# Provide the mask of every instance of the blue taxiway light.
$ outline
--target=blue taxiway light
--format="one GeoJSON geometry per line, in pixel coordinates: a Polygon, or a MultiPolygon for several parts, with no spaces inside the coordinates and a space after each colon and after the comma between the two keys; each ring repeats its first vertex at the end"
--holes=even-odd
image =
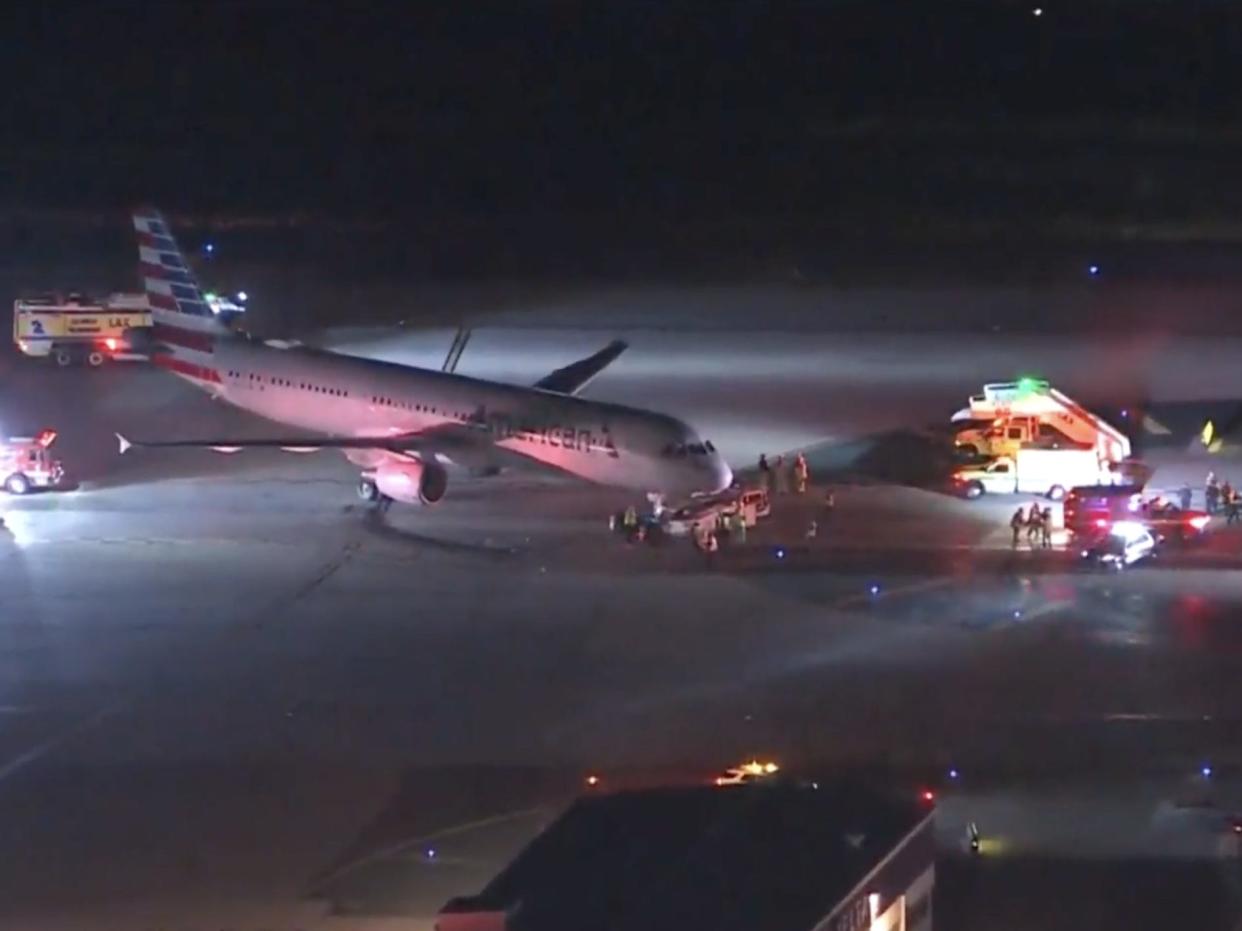
{"type": "Polygon", "coordinates": [[[1212,767],[1206,764],[1202,766],[1200,771],[1202,776],[1205,778],[1210,778],[1212,774],[1212,767]]]}
{"type": "Polygon", "coordinates": [[[1099,275],[1101,270],[1099,265],[1095,264],[1090,264],[1087,269],[1089,275],[1093,277],[1097,277],[1099,275]]]}
{"type": "Polygon", "coordinates": [[[948,771],[948,776],[951,780],[955,780],[959,778],[959,771],[955,768],[950,768],[948,771]]]}

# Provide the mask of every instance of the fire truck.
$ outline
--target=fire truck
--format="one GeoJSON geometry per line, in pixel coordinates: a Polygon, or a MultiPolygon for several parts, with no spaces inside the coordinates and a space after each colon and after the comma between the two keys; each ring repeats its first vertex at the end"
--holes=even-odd
{"type": "Polygon", "coordinates": [[[6,491],[14,495],[23,495],[35,489],[52,489],[62,485],[64,478],[64,470],[60,461],[53,458],[49,449],[56,439],[56,432],[44,429],[37,437],[0,439],[0,478],[6,491]]]}
{"type": "MultiPolygon", "coordinates": [[[[103,299],[94,299],[78,293],[65,295],[56,294],[20,299],[14,302],[13,326],[14,340],[22,354],[38,358],[49,358],[62,367],[83,364],[96,368],[111,360],[145,360],[152,341],[149,337],[152,320],[146,295],[142,293],[115,293],[103,299]]],[[[244,311],[243,306],[215,293],[209,293],[204,296],[210,310],[228,325],[244,311]]],[[[239,291],[238,300],[244,303],[245,293],[239,291]]]]}
{"type": "Polygon", "coordinates": [[[39,358],[50,358],[63,367],[82,364],[97,367],[111,359],[144,358],[133,346],[136,334],[147,332],[152,324],[146,294],[114,294],[102,299],[94,299],[81,294],[73,293],[66,295],[55,294],[19,299],[14,302],[13,325],[14,340],[22,354],[39,358]]]}

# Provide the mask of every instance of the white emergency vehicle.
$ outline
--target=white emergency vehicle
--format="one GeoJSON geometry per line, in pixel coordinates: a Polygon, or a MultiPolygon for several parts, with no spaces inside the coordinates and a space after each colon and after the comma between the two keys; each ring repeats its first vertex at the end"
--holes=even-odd
{"type": "Polygon", "coordinates": [[[0,440],[0,483],[9,494],[22,495],[36,489],[50,489],[59,486],[64,481],[64,471],[61,462],[51,457],[50,448],[56,437],[55,431],[45,430],[35,437],[0,440]]]}
{"type": "Polygon", "coordinates": [[[1116,464],[1131,456],[1131,442],[1125,434],[1050,385],[1047,381],[1026,378],[1015,382],[985,384],[982,394],[970,397],[968,407],[957,412],[952,419],[958,427],[955,437],[955,448],[966,454],[984,456],[1014,456],[1020,449],[1031,448],[1050,450],[1093,450],[1099,459],[1116,464]]]}
{"type": "Polygon", "coordinates": [[[1102,460],[1095,449],[1041,449],[1023,448],[1011,456],[1002,456],[980,465],[960,467],[953,474],[953,483],[967,498],[976,498],[986,493],[1006,494],[1021,493],[1045,496],[1053,500],[1062,500],[1070,488],[1083,485],[1109,485],[1122,483],[1123,479],[1107,460],[1102,460]]]}

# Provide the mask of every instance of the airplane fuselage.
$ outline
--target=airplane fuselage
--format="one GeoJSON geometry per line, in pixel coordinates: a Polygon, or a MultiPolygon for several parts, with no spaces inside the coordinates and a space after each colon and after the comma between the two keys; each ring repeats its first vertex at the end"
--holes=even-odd
{"type": "Polygon", "coordinates": [[[208,386],[226,401],[275,422],[337,437],[414,435],[454,428],[488,433],[489,445],[596,483],[642,491],[676,495],[721,490],[731,482],[731,472],[717,452],[684,423],[668,415],[536,389],[304,348],[279,349],[247,339],[216,339],[213,363],[220,383],[208,386]]]}

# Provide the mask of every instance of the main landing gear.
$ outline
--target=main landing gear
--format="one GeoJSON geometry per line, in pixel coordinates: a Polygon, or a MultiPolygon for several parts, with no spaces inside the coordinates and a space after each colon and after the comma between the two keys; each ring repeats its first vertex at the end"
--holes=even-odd
{"type": "Polygon", "coordinates": [[[371,478],[361,477],[356,490],[359,498],[364,501],[374,504],[377,510],[382,512],[388,510],[394,500],[381,492],[375,482],[371,478]]]}

